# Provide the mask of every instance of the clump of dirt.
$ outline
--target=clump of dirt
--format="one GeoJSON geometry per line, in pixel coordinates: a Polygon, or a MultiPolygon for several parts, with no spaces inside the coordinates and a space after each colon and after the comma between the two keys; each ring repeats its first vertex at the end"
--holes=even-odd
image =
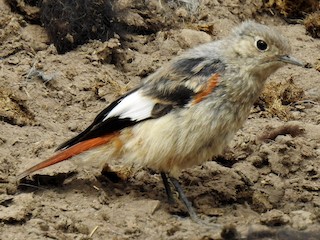
{"type": "Polygon", "coordinates": [[[261,107],[259,108],[267,112],[265,113],[270,116],[275,116],[281,119],[286,120],[291,119],[290,109],[290,105],[294,103],[303,99],[304,93],[303,89],[295,84],[292,78],[283,83],[271,82],[266,85],[263,91],[255,105],[261,107]]]}
{"type": "Polygon", "coordinates": [[[13,16],[9,13],[5,11],[2,11],[0,15],[0,30],[1,28],[0,35],[0,58],[4,58],[8,56],[13,55],[23,48],[23,45],[20,43],[16,43],[19,38],[19,32],[21,27],[22,17],[17,16],[13,16]]]}
{"type": "Polygon", "coordinates": [[[12,9],[24,16],[25,19],[30,21],[33,22],[37,22],[39,23],[40,14],[40,10],[39,6],[41,5],[42,1],[43,0],[6,0],[6,2],[10,5],[12,9]]]}
{"type": "Polygon", "coordinates": [[[289,125],[284,125],[280,127],[274,129],[272,128],[267,129],[259,138],[259,140],[264,141],[266,141],[275,140],[277,136],[282,135],[288,135],[288,134],[294,137],[298,136],[304,133],[305,130],[300,126],[299,125],[287,124],[289,125]]]}
{"type": "Polygon", "coordinates": [[[307,16],[305,20],[304,19],[304,24],[308,33],[313,37],[316,38],[320,38],[320,12],[316,12],[307,16]]]}
{"type": "Polygon", "coordinates": [[[265,3],[264,7],[268,9],[273,9],[282,15],[287,18],[295,19],[299,18],[303,18],[309,13],[310,13],[314,12],[319,9],[319,1],[317,0],[266,0],[265,3]]]}
{"type": "Polygon", "coordinates": [[[319,58],[315,64],[315,69],[320,72],[320,60],[319,58]]]}
{"type": "Polygon", "coordinates": [[[113,182],[126,181],[129,179],[133,172],[131,167],[125,166],[109,166],[107,163],[103,168],[101,172],[101,175],[107,178],[111,181],[113,182]]]}
{"type": "Polygon", "coordinates": [[[9,89],[6,89],[1,87],[0,90],[0,121],[3,121],[13,125],[23,126],[27,125],[31,125],[35,123],[34,115],[31,113],[25,105],[23,100],[19,98],[12,93],[11,93],[9,89]]]}
{"type": "Polygon", "coordinates": [[[155,0],[151,1],[137,0],[125,0],[115,4],[115,8],[117,13],[117,17],[120,24],[125,27],[121,30],[124,32],[128,32],[137,34],[148,35],[157,32],[161,30],[165,30],[174,26],[177,25],[177,22],[181,22],[183,18],[187,17],[188,13],[182,15],[181,17],[182,19],[179,21],[179,17],[177,13],[168,5],[155,0]],[[159,14],[163,17],[158,18],[159,14]]]}

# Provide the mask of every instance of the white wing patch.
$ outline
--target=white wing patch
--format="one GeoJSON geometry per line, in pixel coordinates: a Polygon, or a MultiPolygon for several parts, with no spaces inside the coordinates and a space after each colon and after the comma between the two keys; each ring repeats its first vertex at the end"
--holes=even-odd
{"type": "Polygon", "coordinates": [[[143,120],[150,117],[151,116],[151,112],[155,104],[151,99],[142,95],[140,91],[136,91],[131,94],[125,97],[119,104],[115,106],[103,120],[104,121],[109,118],[114,117],[118,117],[122,119],[125,118],[130,118],[131,120],[138,121],[143,120]]]}

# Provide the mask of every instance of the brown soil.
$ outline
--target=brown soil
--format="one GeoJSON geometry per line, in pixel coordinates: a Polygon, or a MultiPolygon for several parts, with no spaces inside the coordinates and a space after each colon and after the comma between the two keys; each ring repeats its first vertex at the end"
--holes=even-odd
{"type": "MultiPolygon", "coordinates": [[[[9,6],[0,0],[0,147],[0,239],[222,239],[237,239],[241,236],[249,236],[253,239],[312,239],[320,239],[320,71],[315,69],[319,62],[320,40],[312,38],[301,24],[290,25],[280,18],[256,11],[257,5],[252,1],[202,1],[196,12],[180,3],[170,7],[178,21],[165,22],[162,14],[168,11],[153,11],[148,23],[138,20],[139,10],[127,16],[126,22],[150,27],[159,17],[159,22],[166,23],[164,28],[137,34],[129,33],[124,42],[112,37],[106,42],[94,40],[62,55],[58,54],[54,46],[49,44],[48,36],[43,28],[26,21],[21,14],[12,12],[9,6]],[[50,156],[59,144],[83,130],[108,103],[137,84],[141,78],[153,72],[165,62],[186,49],[201,43],[220,38],[228,34],[231,28],[246,18],[254,18],[263,23],[274,26],[285,34],[292,45],[294,55],[308,63],[311,68],[285,67],[272,76],[264,93],[257,103],[244,127],[238,133],[223,156],[199,166],[184,171],[180,179],[187,195],[202,218],[209,218],[225,227],[222,236],[220,230],[192,222],[181,203],[169,207],[159,173],[143,170],[130,174],[130,169],[113,170],[107,169],[104,176],[88,168],[79,168],[70,161],[48,168],[34,175],[34,180],[27,180],[18,187],[14,177],[28,167],[50,156]],[[292,229],[285,234],[283,229],[292,229]]],[[[151,1],[155,9],[165,8],[165,1],[151,1]]]]}

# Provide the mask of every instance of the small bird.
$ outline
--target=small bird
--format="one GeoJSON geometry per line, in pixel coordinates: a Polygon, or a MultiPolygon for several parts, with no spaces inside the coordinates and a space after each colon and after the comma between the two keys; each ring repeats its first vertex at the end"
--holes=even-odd
{"type": "Polygon", "coordinates": [[[17,178],[21,179],[36,171],[81,154],[88,161],[96,161],[103,159],[105,164],[111,159],[120,159],[139,168],[149,168],[161,173],[168,199],[172,202],[172,194],[169,183],[171,182],[185,205],[191,218],[197,220],[197,216],[191,204],[183,192],[177,178],[182,170],[212,159],[216,155],[220,154],[246,120],[253,104],[257,99],[262,90],[267,78],[286,63],[303,66],[301,62],[290,56],[290,46],[287,39],[278,32],[264,25],[251,21],[247,21],[237,26],[227,38],[198,46],[173,59],[152,74],[142,80],[141,84],[116,100],[99,113],[90,126],[78,135],[59,146],[57,154],[21,173],[17,178]]]}

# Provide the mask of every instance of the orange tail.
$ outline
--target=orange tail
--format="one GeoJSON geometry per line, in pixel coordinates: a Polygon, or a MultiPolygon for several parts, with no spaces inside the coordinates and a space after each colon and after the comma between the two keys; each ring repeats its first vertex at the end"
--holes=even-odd
{"type": "Polygon", "coordinates": [[[75,145],[59,153],[44,161],[39,163],[23,172],[17,176],[18,181],[19,180],[27,176],[36,171],[47,167],[68,159],[72,157],[90,149],[104,144],[110,142],[110,140],[116,136],[117,134],[111,134],[87,140],[86,140],[75,145]]]}

